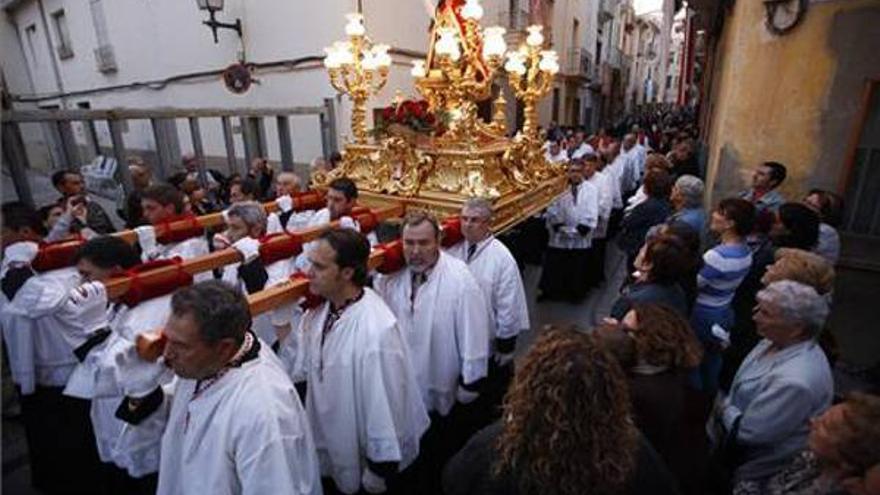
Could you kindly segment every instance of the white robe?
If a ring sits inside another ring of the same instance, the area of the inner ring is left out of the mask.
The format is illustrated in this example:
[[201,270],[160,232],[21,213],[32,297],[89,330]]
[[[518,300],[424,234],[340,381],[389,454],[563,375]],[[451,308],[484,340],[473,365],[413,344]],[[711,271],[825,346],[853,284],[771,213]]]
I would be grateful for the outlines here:
[[269,347],[262,346],[258,357],[230,370],[199,396],[192,400],[196,380],[178,379],[170,398],[170,411],[162,442],[158,494],[215,495],[242,494],[321,494],[321,488],[318,464],[307,419],[294,387]]
[[147,331],[152,331],[163,326],[171,312],[171,294],[144,301],[131,308],[123,307],[117,311],[110,324],[112,333],[105,341],[90,352],[85,361],[78,366],[73,375],[89,373],[93,375],[94,387],[90,413],[100,458],[104,462],[112,463],[125,470],[133,477],[141,477],[158,471],[159,465],[161,435],[164,430],[168,404],[163,404],[164,414],[154,414],[136,426],[131,425],[117,418],[115,412],[125,397],[120,382],[120,375],[127,371],[118,367],[116,357],[135,345],[136,336]]
[[571,152],[571,159],[579,159],[589,154],[595,154],[595,151],[592,146],[585,142],[582,142],[580,146]]
[[[576,204],[569,185],[566,189],[548,208],[546,212],[547,224],[550,234],[548,246],[561,249],[587,249],[591,247],[593,234],[598,222],[599,200],[599,193],[594,185],[586,181],[582,181],[578,187],[577,200]],[[592,229],[586,236],[580,234],[577,230],[577,225],[584,225]],[[557,230],[552,227],[558,224],[563,224]]]
[[395,314],[409,346],[423,400],[428,411],[435,411],[444,416],[449,413],[455,402],[460,376],[465,384],[471,384],[486,376],[489,350],[489,311],[479,285],[463,262],[443,252],[412,302],[412,272],[408,267],[390,275],[378,275],[374,281],[374,287]]
[[624,158],[624,164],[621,170],[621,174],[620,178],[621,184],[621,189],[624,194],[635,190],[639,183],[640,174],[639,171],[639,153],[634,147],[627,151],[621,151],[620,157]]
[[[270,345],[274,343],[277,339],[275,327],[290,324],[294,313],[295,304],[286,304],[276,308],[269,312],[258,315],[253,318],[252,329],[260,339]],[[283,259],[264,267],[268,277],[264,289],[285,282],[293,272],[293,259]],[[222,280],[243,293],[247,293],[244,282],[239,278],[238,271],[241,263],[233,263],[224,267],[221,277]]]
[[478,244],[471,259],[467,262],[469,242],[463,241],[450,248],[447,253],[465,262],[480,286],[490,310],[490,321],[493,331],[489,338],[505,339],[515,337],[522,331],[530,328],[528,309],[524,287],[517,263],[505,245],[492,236]]
[[[309,217],[307,223],[300,228],[311,228],[325,225],[331,223],[331,214],[327,207],[317,211]],[[308,251],[314,247],[317,241],[313,241],[303,245],[303,251],[295,260],[294,266],[297,271],[305,272],[308,268],[310,264],[307,257]],[[350,216],[344,216],[339,219],[341,223],[348,223],[349,226],[360,231],[360,224]],[[378,239],[373,231],[366,235],[371,246],[378,244]]]
[[7,348],[12,378],[24,395],[32,394],[37,386],[64,387],[78,362],[73,352],[75,348],[84,343],[87,337],[76,321],[65,318],[63,307],[69,296],[69,291],[80,284],[81,278],[75,268],[66,268],[34,275],[23,284],[14,297],[3,309],[3,337]]
[[374,462],[398,462],[401,470],[408,466],[418,456],[420,436],[427,430],[430,421],[423,405],[407,345],[391,311],[374,291],[365,287],[363,298],[345,309],[321,344],[323,327],[329,311],[329,302],[306,312],[301,323],[302,333],[306,334],[308,361],[308,389],[306,405],[321,466],[322,475],[332,477],[340,490],[348,494],[359,491],[363,471],[369,459]]
[[[143,256],[143,261],[171,259],[177,256],[185,260],[209,254],[209,249],[207,240],[204,235],[200,235],[179,242],[166,244],[157,243],[157,249],[153,255],[148,259],[146,255]],[[197,274],[194,277],[194,283],[210,280],[214,277],[210,271]]]
[[546,150],[544,156],[547,161],[554,164],[567,163],[569,159],[566,151],[560,148],[560,152],[555,155],[552,155],[549,150],[550,149]]
[[593,185],[598,190],[598,216],[597,225],[593,233],[593,239],[604,239],[607,235],[608,224],[613,206],[613,195],[615,190],[612,186],[611,180],[608,175],[601,171],[596,171],[587,182]]
[[603,172],[609,175],[614,189],[612,199],[613,197],[613,209],[622,209],[624,206],[622,199],[623,192],[628,192],[623,187],[623,177],[625,170],[627,159],[621,152],[603,171]]

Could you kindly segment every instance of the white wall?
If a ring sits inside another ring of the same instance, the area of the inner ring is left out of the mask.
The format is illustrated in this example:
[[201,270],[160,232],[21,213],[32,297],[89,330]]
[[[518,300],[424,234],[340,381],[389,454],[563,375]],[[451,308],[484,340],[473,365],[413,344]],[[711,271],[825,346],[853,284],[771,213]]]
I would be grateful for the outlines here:
[[[208,14],[198,10],[193,0],[102,0],[108,35],[119,69],[111,74],[98,72],[93,51],[98,45],[88,0],[41,0],[47,17],[53,46],[57,43],[51,24],[51,13],[63,8],[68,24],[74,56],[62,61],[47,46],[37,0],[24,3],[5,17],[1,65],[12,94],[24,97],[58,93],[50,56],[56,59],[64,91],[68,94],[85,90],[165,79],[173,76],[220,69],[236,61],[243,46],[247,62],[262,63],[323,55],[323,47],[343,38],[344,14],[355,9],[353,0],[324,0],[317,2],[281,0],[229,0],[217,19],[228,22],[240,17],[244,33],[241,43],[233,31],[221,29],[219,45],[214,43],[209,29],[200,23]],[[258,70],[254,76],[260,81],[243,96],[227,92],[218,76],[169,84],[160,89],[138,88],[64,97],[60,100],[63,107],[75,108],[77,103],[88,102],[92,108],[217,107],[221,108],[319,106],[325,98],[337,96],[319,62],[289,72],[275,69]],[[422,2],[414,1],[365,2],[366,25],[371,39],[399,48],[423,52],[427,49],[429,16]],[[291,118],[295,161],[305,162],[322,153],[317,116]],[[375,107],[387,105],[398,87],[406,94],[414,95],[409,73],[409,59],[396,56],[387,87],[368,104]],[[154,148],[152,129],[147,121],[131,121],[123,138],[129,150],[149,150]],[[206,154],[222,158],[226,154],[219,119],[202,119],[201,130]],[[4,54],[22,50],[15,43],[23,39],[25,26],[35,24],[37,60],[23,64]],[[349,138],[350,104],[343,97],[336,112],[341,145]],[[280,159],[274,119],[265,119],[270,159]],[[177,122],[182,152],[191,151],[191,141],[185,119]],[[103,124],[97,125],[101,144],[109,146],[109,132]],[[238,156],[244,156],[240,137],[236,135]],[[85,135],[80,128],[77,134],[84,145]],[[11,35],[14,21],[20,34]],[[28,71],[32,74],[33,85],[29,84]]]

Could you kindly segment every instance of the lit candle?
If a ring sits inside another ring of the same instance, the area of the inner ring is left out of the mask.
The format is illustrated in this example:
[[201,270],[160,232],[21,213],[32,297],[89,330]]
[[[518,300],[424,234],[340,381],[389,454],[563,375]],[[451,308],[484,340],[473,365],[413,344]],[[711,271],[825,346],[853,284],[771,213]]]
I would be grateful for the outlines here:
[[365,28],[363,22],[363,16],[358,13],[350,13],[345,16],[348,20],[348,21],[345,27],[345,34],[348,36],[363,36],[365,33]]
[[422,60],[413,60],[412,63],[411,75],[415,78],[422,78],[426,76],[425,62]]

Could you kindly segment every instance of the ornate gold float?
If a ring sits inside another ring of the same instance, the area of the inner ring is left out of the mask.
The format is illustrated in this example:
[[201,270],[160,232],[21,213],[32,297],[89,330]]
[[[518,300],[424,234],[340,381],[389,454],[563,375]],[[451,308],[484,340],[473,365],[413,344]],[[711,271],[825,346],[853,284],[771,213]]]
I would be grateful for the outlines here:
[[[328,49],[325,61],[334,87],[353,101],[352,126],[354,142],[345,146],[341,165],[331,172],[313,177],[320,188],[336,177],[348,176],[358,184],[363,200],[370,205],[394,201],[429,210],[442,217],[457,213],[468,198],[480,197],[492,200],[496,213],[493,227],[497,231],[505,230],[545,207],[564,190],[564,173],[560,167],[545,160],[537,120],[537,103],[552,88],[552,80],[559,69],[556,52],[542,49],[545,43],[540,26],[529,26],[525,44],[508,53],[502,27],[480,27],[481,9],[478,0],[444,0],[436,9],[427,59],[414,61],[412,72],[417,90],[427,100],[429,113],[438,117],[441,126],[428,134],[394,133],[369,141],[365,120],[367,98],[385,84],[389,62],[385,45],[373,45],[368,41],[361,17],[350,14],[346,32],[351,40],[338,42]],[[523,101],[524,127],[512,137],[507,137],[506,103],[494,82],[499,79],[502,66],[515,95]],[[492,122],[484,122],[478,115],[478,104],[492,98],[494,91],[498,94],[493,103]]]

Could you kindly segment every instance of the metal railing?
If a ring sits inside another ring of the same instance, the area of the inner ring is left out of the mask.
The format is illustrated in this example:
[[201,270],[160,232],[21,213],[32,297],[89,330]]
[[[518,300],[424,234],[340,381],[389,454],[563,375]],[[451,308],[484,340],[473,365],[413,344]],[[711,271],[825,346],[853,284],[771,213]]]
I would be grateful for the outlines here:
[[[21,126],[35,124],[42,126],[53,169],[77,169],[85,163],[80,152],[83,147],[75,138],[73,122],[82,122],[90,132],[86,132],[86,154],[111,157],[116,161],[113,177],[127,194],[132,189],[123,134],[131,120],[149,120],[155,144],[155,159],[148,162],[155,176],[165,180],[180,162],[181,152],[177,126],[179,120],[186,120],[191,138],[193,153],[202,165],[199,176],[204,177],[205,151],[202,138],[201,123],[207,120],[220,119],[226,160],[229,171],[246,172],[246,168],[253,158],[268,155],[265,119],[274,119],[282,170],[293,170],[294,160],[290,116],[317,116],[319,120],[323,154],[328,157],[336,148],[336,133],[334,99],[327,98],[323,105],[311,107],[243,108],[232,109],[204,108],[33,110],[17,110],[5,111],[2,116],[3,163],[8,167],[19,200],[33,206],[33,199],[27,174],[30,164]],[[95,124],[105,122],[109,131],[110,146],[102,146],[95,137]],[[234,122],[239,123],[244,155],[244,168],[236,155]]]

